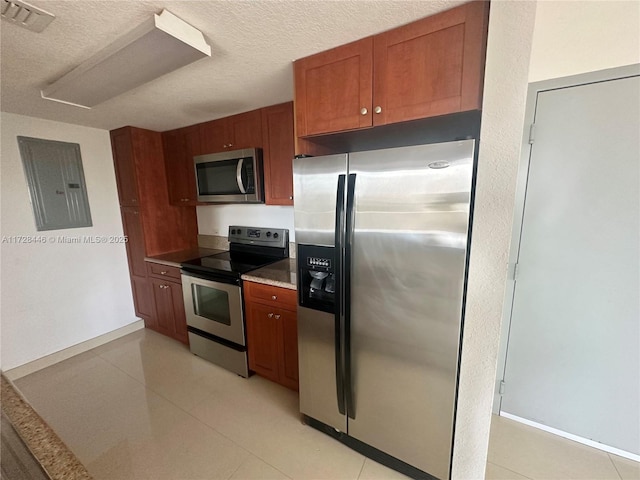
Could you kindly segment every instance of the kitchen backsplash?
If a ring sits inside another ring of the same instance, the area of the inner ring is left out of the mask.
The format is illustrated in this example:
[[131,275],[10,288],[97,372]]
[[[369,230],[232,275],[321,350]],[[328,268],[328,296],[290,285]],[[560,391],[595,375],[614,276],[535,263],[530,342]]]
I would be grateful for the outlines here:
[[[224,250],[228,250],[229,244],[227,237],[223,236],[198,234],[198,246],[202,248],[208,248]],[[290,258],[296,258],[296,244],[293,242],[289,242],[289,254]]]

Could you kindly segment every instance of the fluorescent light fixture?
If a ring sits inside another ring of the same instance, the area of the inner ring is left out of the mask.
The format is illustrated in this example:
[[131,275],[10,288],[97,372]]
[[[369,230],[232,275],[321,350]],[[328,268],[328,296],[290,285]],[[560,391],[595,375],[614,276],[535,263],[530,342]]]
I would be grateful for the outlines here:
[[90,108],[107,100],[211,54],[211,49],[201,32],[164,9],[160,15],[154,14],[153,18],[123,36],[41,91],[42,98],[86,108]]

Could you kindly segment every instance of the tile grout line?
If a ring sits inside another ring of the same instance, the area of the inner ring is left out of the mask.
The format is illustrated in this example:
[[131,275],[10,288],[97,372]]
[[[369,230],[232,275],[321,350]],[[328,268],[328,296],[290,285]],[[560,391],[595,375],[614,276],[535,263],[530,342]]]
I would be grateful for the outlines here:
[[361,468],[357,477],[356,476],[357,480],[359,480],[362,474],[363,469],[366,462],[366,457],[363,456],[363,462]]
[[607,452],[606,452],[609,459],[613,465],[616,472],[620,480],[623,480],[623,478],[620,472],[617,467],[615,462],[611,456],[611,454]]
[[[215,428],[196,417],[190,411],[186,410],[172,401],[143,382],[139,380],[121,368],[100,355],[97,352],[95,355],[137,382],[145,388],[157,395],[193,419],[240,448],[250,455],[252,455],[290,479],[292,478],[263,458],[245,447]],[[206,398],[205,398],[193,406],[191,410],[193,410],[200,405],[205,402]],[[231,478],[244,462],[243,461],[239,467],[227,478]],[[207,397],[211,395],[210,393]]]
[[492,464],[500,467],[511,472],[528,479],[531,480],[535,480],[531,477],[529,477],[519,472],[505,466],[501,464],[499,464],[495,462],[487,461],[487,464],[491,463]]

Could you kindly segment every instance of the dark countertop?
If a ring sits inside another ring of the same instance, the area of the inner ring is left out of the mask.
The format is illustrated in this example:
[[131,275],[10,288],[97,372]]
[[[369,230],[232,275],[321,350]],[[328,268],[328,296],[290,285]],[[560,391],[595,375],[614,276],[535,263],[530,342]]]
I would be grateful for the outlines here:
[[150,257],[145,257],[145,261],[176,267],[180,268],[180,264],[186,261],[216,254],[224,252],[226,250],[222,250],[207,248],[195,247],[197,248],[177,251]]
[[289,289],[296,290],[296,274],[297,266],[296,259],[292,258],[288,258],[250,272],[241,276],[243,280],[275,286]]

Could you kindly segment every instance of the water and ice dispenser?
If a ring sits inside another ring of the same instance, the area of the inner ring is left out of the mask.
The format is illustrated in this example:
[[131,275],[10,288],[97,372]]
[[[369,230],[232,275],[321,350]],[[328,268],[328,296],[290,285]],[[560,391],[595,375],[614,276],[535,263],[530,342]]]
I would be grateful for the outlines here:
[[336,275],[335,248],[331,247],[304,245],[298,245],[298,275],[299,281],[298,290],[299,302],[301,306],[330,313],[335,313],[336,290],[339,288]]

